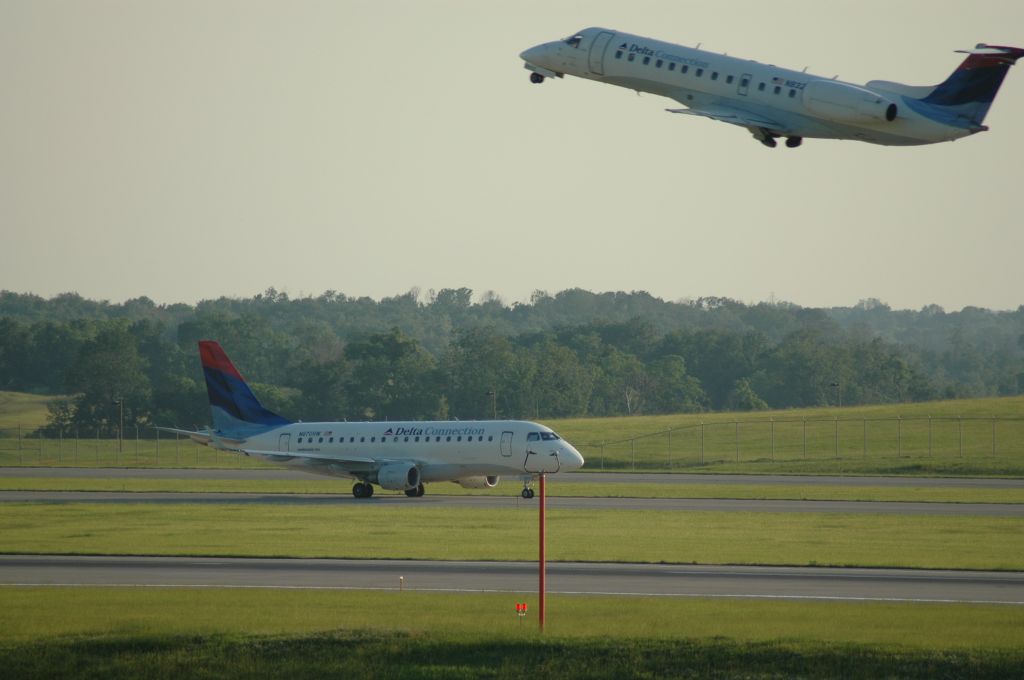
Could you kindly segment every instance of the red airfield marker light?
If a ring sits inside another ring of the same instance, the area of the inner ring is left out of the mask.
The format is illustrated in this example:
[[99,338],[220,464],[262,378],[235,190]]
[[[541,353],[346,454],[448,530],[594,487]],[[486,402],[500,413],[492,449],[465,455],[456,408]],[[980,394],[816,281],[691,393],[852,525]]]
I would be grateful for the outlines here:
[[520,625],[521,627],[523,618],[526,616],[528,607],[527,603],[523,602],[523,603],[516,602],[516,610]]

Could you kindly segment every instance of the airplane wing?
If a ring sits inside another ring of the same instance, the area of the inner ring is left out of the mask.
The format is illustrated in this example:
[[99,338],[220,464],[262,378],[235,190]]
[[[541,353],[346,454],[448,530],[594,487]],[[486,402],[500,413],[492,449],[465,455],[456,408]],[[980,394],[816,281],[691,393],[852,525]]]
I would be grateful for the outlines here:
[[366,475],[379,469],[390,462],[394,462],[387,459],[348,456],[343,458],[323,455],[318,453],[288,452],[240,448],[233,450],[248,455],[256,455],[272,462],[285,463],[296,458],[305,459],[310,466],[305,469],[309,472],[314,472],[331,476],[351,477],[361,479]]
[[290,451],[269,451],[241,448],[236,451],[250,455],[256,455],[264,457],[297,458],[303,458],[315,461],[343,466],[351,465],[354,466],[371,466],[385,464],[385,460],[366,457],[346,457],[342,458],[327,456],[320,454],[307,453]]
[[716,105],[704,108],[666,109],[666,111],[673,113],[711,118],[711,119],[747,128],[764,128],[780,134],[784,134],[789,131],[789,127],[769,118],[748,112],[721,105]]

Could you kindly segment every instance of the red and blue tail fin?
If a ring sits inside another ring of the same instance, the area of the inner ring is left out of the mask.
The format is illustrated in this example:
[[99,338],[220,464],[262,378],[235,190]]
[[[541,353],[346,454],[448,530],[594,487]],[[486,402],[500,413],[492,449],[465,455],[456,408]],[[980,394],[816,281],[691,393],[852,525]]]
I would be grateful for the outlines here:
[[964,50],[968,57],[949,78],[920,101],[943,109],[970,124],[981,126],[1010,67],[1024,55],[1024,49],[1020,48],[980,44],[973,50]]
[[207,386],[214,427],[218,433],[239,437],[249,436],[292,422],[263,407],[218,343],[210,340],[199,341],[199,353]]

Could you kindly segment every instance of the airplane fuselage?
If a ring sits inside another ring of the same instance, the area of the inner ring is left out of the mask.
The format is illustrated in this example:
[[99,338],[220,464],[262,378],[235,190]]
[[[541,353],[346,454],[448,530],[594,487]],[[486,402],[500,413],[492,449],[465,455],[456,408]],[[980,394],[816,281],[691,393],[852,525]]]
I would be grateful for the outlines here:
[[221,446],[318,474],[355,478],[376,482],[375,471],[382,461],[414,463],[419,470],[422,482],[429,482],[483,477],[518,476],[557,472],[563,469],[578,469],[583,463],[582,457],[572,446],[545,426],[527,421],[502,420],[498,421],[442,421],[290,423],[249,437],[242,441],[223,442]]
[[956,140],[986,129],[964,120],[937,121],[928,108],[917,104],[915,95],[925,95],[930,88],[916,88],[880,81],[860,85],[630,34],[601,28],[588,28],[565,40],[541,44],[521,53],[535,83],[545,78],[569,75],[671,98],[688,108],[672,112],[703,116],[748,128],[763,141],[777,137],[801,138],[849,139],[884,145],[917,145]]

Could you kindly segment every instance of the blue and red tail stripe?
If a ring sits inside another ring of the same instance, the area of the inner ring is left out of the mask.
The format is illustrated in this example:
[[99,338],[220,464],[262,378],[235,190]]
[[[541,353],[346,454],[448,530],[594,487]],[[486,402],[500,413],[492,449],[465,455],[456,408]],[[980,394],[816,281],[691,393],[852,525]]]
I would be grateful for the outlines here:
[[218,343],[210,340],[199,341],[199,351],[208,393],[215,429],[221,433],[242,436],[246,436],[292,422],[266,409],[259,401]]
[[212,369],[220,371],[229,375],[240,381],[245,382],[242,377],[218,343],[214,341],[205,340],[199,342],[199,349],[201,361],[204,370],[208,369]]
[[1014,47],[979,45],[976,51],[972,51],[952,75],[921,101],[935,106],[950,107],[966,107],[977,119],[979,123],[992,103],[1010,67],[1024,55],[1024,49]]

